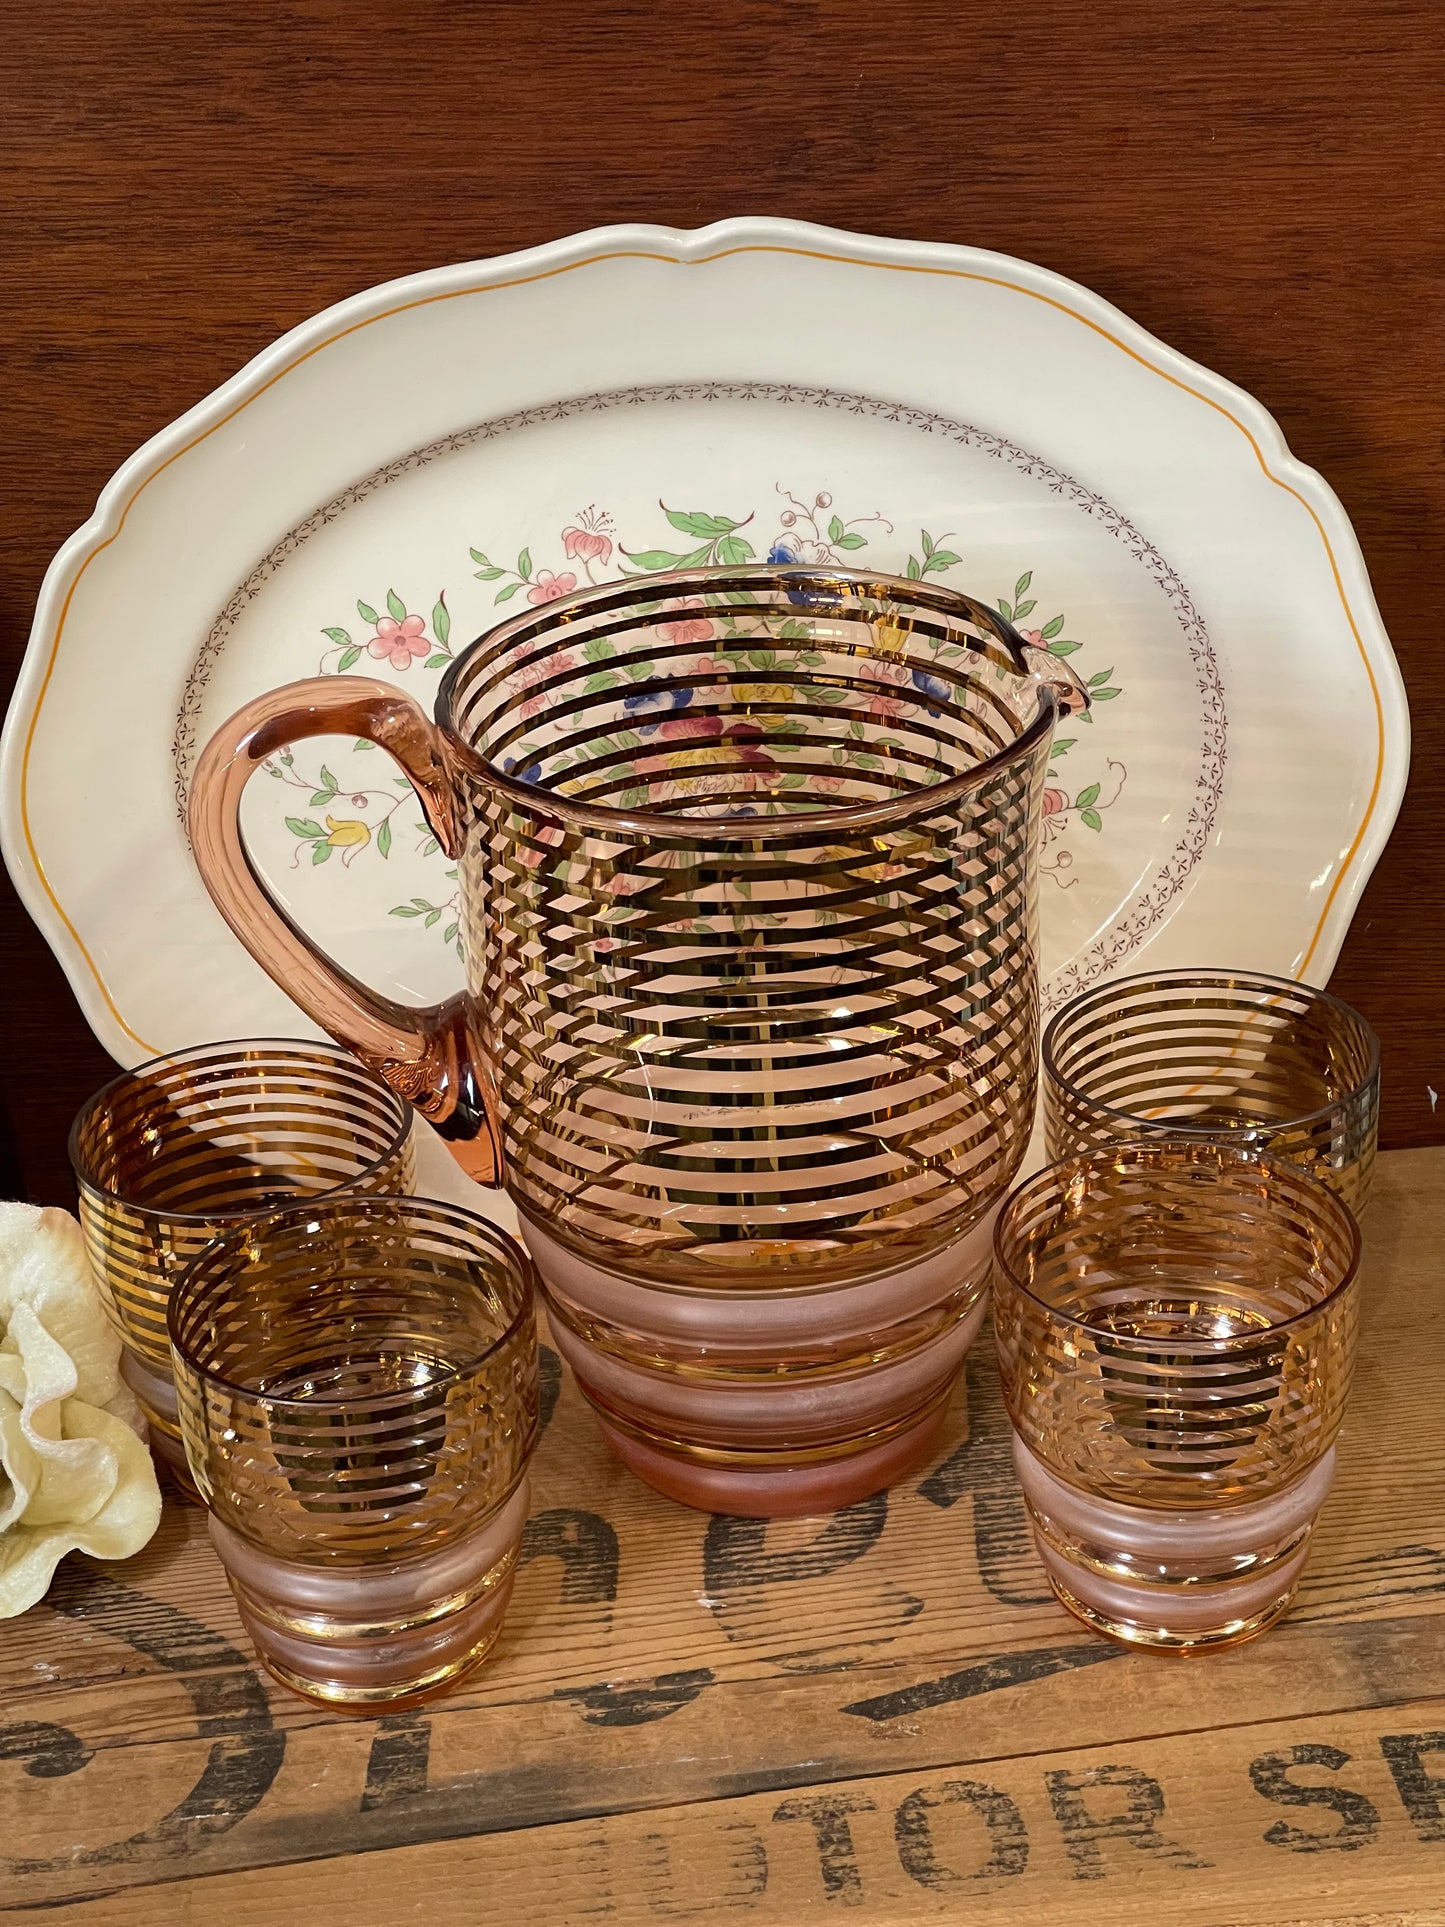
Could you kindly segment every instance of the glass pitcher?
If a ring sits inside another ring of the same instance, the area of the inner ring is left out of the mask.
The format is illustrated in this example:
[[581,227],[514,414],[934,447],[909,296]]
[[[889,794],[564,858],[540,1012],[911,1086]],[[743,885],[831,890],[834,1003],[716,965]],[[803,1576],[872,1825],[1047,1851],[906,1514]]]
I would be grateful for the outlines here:
[[[507,1186],[546,1290],[554,1335],[620,1456],[658,1487],[695,1504],[756,1515],[837,1508],[889,1482],[926,1451],[983,1310],[992,1217],[1023,1155],[1033,1122],[1038,1042],[1037,863],[1043,787],[1055,721],[1088,701],[1060,658],[1029,647],[993,609],[944,587],[835,569],[714,568],[627,580],[549,603],[492,629],[459,658],[440,685],[436,722],[389,684],[329,676],[278,689],[245,706],[209,743],[189,804],[192,845],[205,883],[235,933],[304,1011],[414,1102],[478,1179]],[[364,736],[395,756],[459,873],[468,987],[443,1005],[411,1009],[370,990],[326,959],[272,902],[245,855],[237,809],[249,774],[288,744],[321,733]]]

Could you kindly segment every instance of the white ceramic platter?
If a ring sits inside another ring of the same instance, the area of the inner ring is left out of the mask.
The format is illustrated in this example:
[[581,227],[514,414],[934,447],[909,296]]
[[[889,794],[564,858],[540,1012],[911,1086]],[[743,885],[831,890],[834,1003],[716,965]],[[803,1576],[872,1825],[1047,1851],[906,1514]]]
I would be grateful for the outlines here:
[[[1349,522],[1321,477],[1295,461],[1260,405],[1057,275],[998,255],[749,219],[686,234],[646,227],[596,231],[518,256],[433,271],[359,295],[291,332],[130,459],[50,568],[4,739],[1,826],[9,869],[101,1040],[123,1063],[207,1037],[312,1029],[236,943],[202,890],[182,829],[185,789],[206,735],[246,697],[300,676],[353,668],[391,678],[430,705],[446,660],[503,613],[627,569],[788,554],[934,576],[992,602],[1069,659],[1100,700],[1060,747],[1047,800],[1043,925],[1050,1002],[1111,971],[1193,963],[1239,964],[1323,982],[1397,810],[1409,759],[1405,697]],[[321,740],[251,784],[244,822],[254,857],[292,913],[353,971],[395,996],[430,1001],[457,987],[455,880],[382,752]]]

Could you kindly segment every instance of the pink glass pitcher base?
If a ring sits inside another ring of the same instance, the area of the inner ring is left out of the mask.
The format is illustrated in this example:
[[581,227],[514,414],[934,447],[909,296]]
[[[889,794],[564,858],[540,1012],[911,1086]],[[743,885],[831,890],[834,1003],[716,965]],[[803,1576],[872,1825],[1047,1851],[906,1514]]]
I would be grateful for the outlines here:
[[479,1666],[494,1646],[502,1628],[528,1508],[528,1481],[524,1478],[508,1500],[462,1541],[405,1561],[325,1569],[284,1559],[246,1542],[212,1514],[210,1529],[245,1627],[263,1664],[290,1690],[336,1711],[366,1714],[415,1706],[445,1691]]
[[1098,1498],[1062,1481],[1014,1434],[1013,1456],[1046,1572],[1060,1602],[1092,1629],[1132,1646],[1184,1655],[1217,1650],[1251,1639],[1283,1617],[1294,1601],[1315,1521],[1335,1476],[1335,1448],[1288,1486],[1264,1499],[1207,1510],[1157,1509]]
[[839,1509],[896,1482],[928,1452],[985,1311],[993,1211],[989,1211],[964,1237],[918,1261],[832,1286],[788,1291],[662,1288],[588,1264],[529,1222],[524,1232],[547,1293],[552,1337],[595,1411],[609,1445],[632,1472],[670,1497],[704,1510],[754,1517],[798,1516]]
[[755,1518],[800,1517],[836,1511],[856,1503],[897,1482],[928,1455],[947,1411],[946,1394],[923,1418],[883,1442],[826,1462],[767,1470],[743,1466],[709,1464],[663,1450],[610,1422],[599,1410],[595,1417],[605,1440],[624,1465],[646,1483],[672,1500],[701,1510]]

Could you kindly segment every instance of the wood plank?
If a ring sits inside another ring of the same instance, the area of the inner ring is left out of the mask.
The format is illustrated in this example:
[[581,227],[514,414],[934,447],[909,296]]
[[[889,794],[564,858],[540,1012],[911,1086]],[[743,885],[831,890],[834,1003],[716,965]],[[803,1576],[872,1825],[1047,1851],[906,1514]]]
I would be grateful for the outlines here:
[[[271,1927],[307,1916],[358,1924],[424,1918],[433,1927],[473,1927],[479,1919],[503,1919],[512,1927],[585,1927],[594,1922],[724,1921],[778,1927],[845,1915],[884,1927],[957,1919],[1022,1927],[1118,1927],[1137,1922],[1159,1927],[1285,1927],[1285,1923],[1376,1922],[1439,1927],[1445,1867],[1445,1702],[1431,1698],[1391,1709],[1230,1726],[1203,1747],[1193,1735],[992,1758],[966,1769],[856,1777],[791,1793],[768,1792],[330,1859],[320,1864],[227,1874],[45,1911],[53,1927],[150,1927],[160,1917],[177,1927]],[[1340,1913],[1357,1896],[1369,1911]]]
[[[475,1683],[416,1716],[349,1721],[307,1706],[271,1684],[253,1662],[197,1509],[170,1504],[154,1544],[123,1567],[68,1561],[47,1604],[5,1628],[0,1656],[0,1904],[46,1906],[132,1890],[170,1908],[175,1881],[264,1869],[302,1868],[363,1852],[371,1864],[424,1844],[536,1832],[683,1808],[697,1812],[885,1776],[988,1778],[993,1763],[1085,1750],[1111,1760],[1162,1744],[1175,1760],[1235,1757],[1237,1729],[1292,1726],[1383,1734],[1445,1727],[1445,1401],[1403,1363],[1422,1352],[1438,1298],[1438,1246],[1445,1223],[1445,1150],[1387,1154],[1369,1227],[1370,1305],[1340,1473],[1295,1614],[1267,1639],[1193,1665],[1128,1653],[1087,1636],[1046,1594],[1012,1477],[992,1355],[981,1345],[934,1463],[890,1494],[827,1519],[768,1524],[711,1519],[660,1500],[610,1462],[573,1384],[564,1377],[537,1457],[534,1520],[505,1638]],[[1331,1867],[1356,1866],[1345,1849],[1328,1849]]]

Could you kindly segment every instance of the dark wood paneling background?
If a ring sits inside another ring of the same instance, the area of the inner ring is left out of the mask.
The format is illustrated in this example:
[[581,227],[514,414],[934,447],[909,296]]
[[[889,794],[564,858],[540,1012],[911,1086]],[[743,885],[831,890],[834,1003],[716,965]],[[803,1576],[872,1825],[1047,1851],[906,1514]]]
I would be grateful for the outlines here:
[[[1439,977],[1445,742],[1436,663],[1445,626],[1445,288],[1445,14],[1438,0],[983,4],[973,0],[757,0],[707,7],[401,0],[113,0],[0,0],[0,352],[0,658],[9,692],[46,562],[126,455],[285,329],[357,288],[426,266],[505,251],[620,218],[693,226],[733,213],[774,212],[872,232],[981,244],[1041,262],[1095,288],[1164,339],[1253,391],[1275,413],[1296,453],[1325,472],[1354,520],[1413,700],[1415,777],[1393,840],[1364,900],[1333,983],[1371,1016],[1386,1042],[1386,1143],[1444,1140],[1445,1038]],[[63,1149],[68,1117],[108,1070],[43,942],[7,891],[0,937],[4,990],[0,1185],[51,1202],[71,1196]],[[144,652],[145,609],[116,610],[117,645]]]

